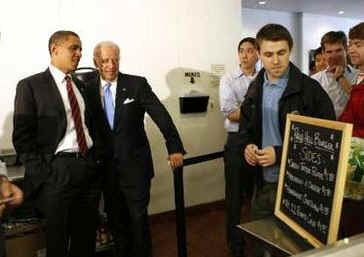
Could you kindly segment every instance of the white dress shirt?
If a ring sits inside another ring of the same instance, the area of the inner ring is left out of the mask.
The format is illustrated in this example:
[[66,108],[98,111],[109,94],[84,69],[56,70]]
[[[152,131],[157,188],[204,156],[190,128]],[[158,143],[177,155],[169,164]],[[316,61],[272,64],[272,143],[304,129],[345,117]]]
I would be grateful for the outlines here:
[[[335,79],[332,73],[326,69],[319,72],[311,76],[311,77],[319,82],[324,90],[326,91],[330,98],[334,106],[335,111],[337,119],[341,115],[349,99],[349,95]],[[358,70],[351,67],[347,66],[344,73],[345,78],[349,81],[351,85],[355,84],[355,80]]]
[[111,84],[110,88],[113,99],[114,108],[115,108],[116,98],[116,94],[117,80],[110,82],[106,81],[101,78],[100,81],[100,93],[102,106],[104,107],[104,94],[105,86],[109,83]]
[[[63,151],[68,152],[78,152],[79,150],[77,139],[76,131],[72,114],[71,108],[68,97],[65,78],[66,74],[65,74],[56,67],[50,64],[49,69],[54,80],[56,84],[60,94],[63,101],[67,122],[67,126],[64,138],[60,142],[57,148],[56,153]],[[81,119],[84,132],[88,149],[92,148],[93,142],[91,138],[87,127],[85,123],[85,104],[83,98],[81,94],[76,86],[72,80],[72,87],[76,97],[80,110]]]
[[227,74],[221,78],[220,83],[219,91],[220,109],[225,117],[224,125],[225,129],[229,132],[237,132],[239,129],[239,121],[232,121],[227,118],[229,114],[239,109],[241,104],[244,100],[247,90],[251,82],[256,76],[257,72],[252,75],[245,75],[241,69],[238,65],[231,73]]

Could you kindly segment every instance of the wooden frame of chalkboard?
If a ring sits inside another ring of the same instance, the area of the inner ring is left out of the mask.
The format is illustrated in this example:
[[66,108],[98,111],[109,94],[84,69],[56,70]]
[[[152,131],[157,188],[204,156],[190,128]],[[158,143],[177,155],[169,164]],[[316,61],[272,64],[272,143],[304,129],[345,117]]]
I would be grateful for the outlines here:
[[319,247],[336,241],[340,222],[342,204],[344,193],[348,163],[348,158],[351,142],[352,124],[288,114],[286,124],[276,201],[274,214],[291,228],[315,247]]

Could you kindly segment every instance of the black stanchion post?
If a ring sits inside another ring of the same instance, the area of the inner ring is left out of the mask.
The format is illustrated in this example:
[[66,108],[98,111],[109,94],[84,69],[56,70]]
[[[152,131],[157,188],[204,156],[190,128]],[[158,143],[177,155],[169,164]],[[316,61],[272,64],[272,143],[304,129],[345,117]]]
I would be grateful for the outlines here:
[[176,220],[177,245],[178,249],[178,257],[187,257],[186,238],[185,212],[184,194],[183,171],[183,165],[182,167],[176,168],[173,173],[174,175],[174,184],[175,198]]
[[[183,170],[183,165],[182,167],[176,168],[173,173],[174,177],[175,206],[176,212],[176,227],[177,239],[178,257],[187,257],[186,236],[185,212],[184,193]],[[209,154],[195,157],[184,160],[184,166],[192,165],[198,163],[200,163],[220,158],[223,156],[223,152],[217,152],[215,153]]]

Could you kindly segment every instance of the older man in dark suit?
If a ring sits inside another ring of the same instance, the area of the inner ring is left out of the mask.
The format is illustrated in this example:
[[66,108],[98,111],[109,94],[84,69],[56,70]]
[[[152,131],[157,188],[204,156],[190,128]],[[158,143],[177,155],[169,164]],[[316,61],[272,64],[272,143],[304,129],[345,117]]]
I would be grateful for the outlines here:
[[90,125],[90,119],[87,112],[88,107],[84,95],[83,83],[70,76],[71,72],[75,70],[81,57],[81,42],[79,37],[76,33],[69,31],[57,31],[50,37],[49,48],[51,63],[47,70],[24,79],[18,83],[15,101],[13,141],[16,150],[25,167],[24,189],[26,197],[36,197],[40,213],[45,216],[47,223],[46,237],[47,243],[47,257],[81,257],[95,256],[95,233],[97,222],[96,216],[100,191],[98,166],[95,148],[96,142],[92,140],[93,132]]
[[101,42],[94,49],[94,61],[99,73],[87,85],[89,99],[93,102],[92,111],[97,123],[103,132],[103,137],[106,143],[108,160],[107,165],[107,175],[104,192],[106,208],[111,229],[113,233],[118,257],[130,256],[151,257],[151,241],[149,229],[147,208],[150,196],[150,183],[154,173],[150,146],[144,128],[144,117],[147,112],[160,129],[165,139],[169,155],[168,159],[173,169],[183,164],[184,149],[178,133],[168,112],[151,89],[145,78],[126,74],[119,73],[119,61],[120,51],[118,46],[112,42]]

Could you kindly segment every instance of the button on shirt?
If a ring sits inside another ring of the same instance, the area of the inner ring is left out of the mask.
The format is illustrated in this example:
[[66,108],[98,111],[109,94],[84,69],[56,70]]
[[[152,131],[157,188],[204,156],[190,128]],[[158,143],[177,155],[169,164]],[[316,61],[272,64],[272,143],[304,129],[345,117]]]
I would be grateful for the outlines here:
[[[341,115],[349,99],[350,94],[347,94],[340,84],[335,80],[333,73],[326,69],[319,72],[311,76],[311,77],[319,82],[324,90],[326,91],[330,98],[334,106],[337,119]],[[344,75],[351,85],[355,85],[355,80],[357,76],[358,70],[355,69],[349,66],[345,70]]]
[[[288,82],[289,68],[282,77],[274,83],[271,83],[268,79],[265,73],[265,80],[263,86],[262,116],[262,148],[269,146],[278,146],[282,145],[282,140],[279,128],[279,102]],[[263,176],[264,180],[270,183],[275,183],[278,181],[279,165],[275,163],[275,165],[268,167],[263,168]]]
[[248,88],[250,83],[256,76],[256,72],[250,76],[244,74],[238,65],[231,73],[226,75],[221,78],[220,83],[219,93],[220,103],[220,109],[224,116],[225,116],[225,120],[224,124],[225,128],[228,132],[238,132],[239,128],[239,122],[235,121],[230,121],[227,116],[238,109],[243,101]]
[[[72,114],[71,108],[68,97],[65,78],[66,74],[65,74],[53,65],[49,65],[49,69],[54,80],[56,84],[60,94],[63,101],[67,122],[67,126],[66,131],[64,137],[60,142],[56,150],[56,153],[61,151],[72,152],[79,152],[76,131]],[[93,142],[91,138],[87,127],[85,123],[85,106],[83,98],[77,87],[72,80],[72,87],[76,97],[80,109],[80,113],[85,136],[88,149],[92,148]]]

